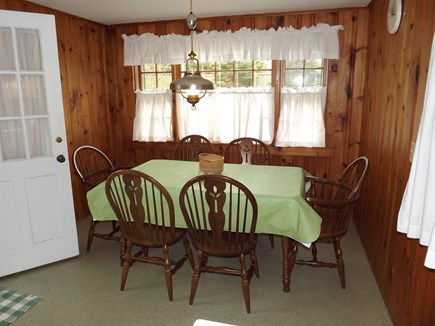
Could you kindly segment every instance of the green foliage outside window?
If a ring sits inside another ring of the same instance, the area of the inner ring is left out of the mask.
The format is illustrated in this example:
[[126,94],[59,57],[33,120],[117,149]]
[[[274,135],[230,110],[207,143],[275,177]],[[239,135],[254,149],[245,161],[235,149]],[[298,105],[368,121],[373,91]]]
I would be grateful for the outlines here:
[[[214,82],[217,88],[248,87],[261,87],[272,86],[272,61],[257,61],[248,60],[244,61],[212,62],[200,62],[199,69],[202,76]],[[324,60],[320,59],[314,60],[286,61],[284,71],[284,86],[289,87],[295,87],[320,86],[324,85]],[[172,72],[173,66],[170,64],[147,64],[140,67],[140,89],[156,89],[154,88],[168,89],[172,80]],[[185,65],[182,65],[181,70],[185,71]]]
[[172,81],[172,64],[146,64],[141,67],[141,89],[145,89],[149,90],[158,88],[165,89],[169,89],[170,84]]
[[246,61],[213,62],[200,62],[200,72],[203,77],[213,81],[217,88],[246,87],[271,86],[272,80],[271,61],[253,61],[250,60]]
[[324,76],[323,72],[324,70],[324,61],[321,59],[314,59],[316,60],[294,61],[286,61],[285,68],[285,80],[284,85],[287,87],[298,87],[319,86],[323,86],[323,82]]

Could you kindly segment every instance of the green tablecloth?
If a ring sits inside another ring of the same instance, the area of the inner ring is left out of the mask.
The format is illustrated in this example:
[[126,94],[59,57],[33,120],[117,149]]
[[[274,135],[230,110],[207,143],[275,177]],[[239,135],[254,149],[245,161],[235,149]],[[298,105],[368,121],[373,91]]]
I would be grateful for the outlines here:
[[[254,194],[258,203],[259,215],[256,229],[256,233],[267,233],[286,236],[302,243],[310,243],[319,238],[321,219],[304,199],[304,179],[305,173],[303,169],[295,167],[287,167],[256,165],[225,164],[222,174],[229,176],[245,184]],[[152,176],[162,184],[170,193],[174,203],[176,222],[177,227],[186,227],[179,205],[179,192],[184,184],[199,173],[199,163],[169,160],[152,160],[133,168]],[[92,215],[95,220],[116,220],[116,216],[110,206],[106,197],[103,183],[87,192],[88,204]]]

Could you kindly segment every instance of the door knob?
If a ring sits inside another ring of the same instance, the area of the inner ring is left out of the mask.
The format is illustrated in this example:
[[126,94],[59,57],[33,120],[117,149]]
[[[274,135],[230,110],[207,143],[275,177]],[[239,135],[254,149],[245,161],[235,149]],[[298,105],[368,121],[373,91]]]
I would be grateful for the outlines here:
[[55,138],[55,140],[57,143],[61,143],[63,141],[62,137],[58,136]]
[[57,161],[61,163],[65,162],[65,158],[64,155],[58,155],[56,159],[57,159]]

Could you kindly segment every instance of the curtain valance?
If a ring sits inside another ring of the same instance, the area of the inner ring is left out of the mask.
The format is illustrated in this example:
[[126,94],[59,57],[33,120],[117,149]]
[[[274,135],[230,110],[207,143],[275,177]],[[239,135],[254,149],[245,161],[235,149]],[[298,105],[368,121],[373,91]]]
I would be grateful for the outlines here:
[[[226,31],[204,31],[198,34],[194,34],[194,44],[193,49],[200,61],[259,60],[295,60],[318,59],[339,59],[339,44],[338,31],[344,28],[340,25],[330,26],[326,24],[318,24],[317,26],[307,27],[300,29],[295,29],[291,27],[265,30],[254,30],[247,28],[243,28],[236,32]],[[149,33],[140,35],[122,36],[124,40],[124,66],[132,66],[152,63],[175,64],[180,64],[185,62],[191,49],[190,36],[172,34],[160,36]]]

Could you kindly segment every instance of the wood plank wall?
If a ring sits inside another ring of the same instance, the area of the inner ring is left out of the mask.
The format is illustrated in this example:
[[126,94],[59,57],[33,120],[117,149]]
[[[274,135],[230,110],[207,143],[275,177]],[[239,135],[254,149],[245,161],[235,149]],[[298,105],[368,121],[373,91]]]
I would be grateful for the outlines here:
[[[313,12],[249,15],[205,18],[198,18],[198,30],[237,30],[243,27],[258,29],[265,29],[292,26],[296,28],[324,23],[335,25],[339,24],[344,26],[344,30],[339,32],[340,38],[340,60],[329,60],[327,108],[325,113],[327,149],[298,149],[272,148],[274,164],[301,166],[315,175],[336,177],[346,164],[359,155],[359,150],[363,104],[364,76],[367,48],[368,8],[354,9],[329,10]],[[123,44],[122,35],[141,34],[147,32],[162,35],[171,33],[188,34],[184,20],[166,21],[119,25],[114,26],[111,31],[114,43],[114,53],[108,54],[114,61],[110,73],[118,82],[112,84],[110,103],[112,115],[113,127],[119,137],[115,139],[117,160],[125,160],[124,164],[136,164],[155,158],[171,158],[175,143],[139,143],[131,141],[135,106],[135,99],[132,89],[132,74],[131,67],[123,67]],[[332,71],[332,65],[337,65],[338,71]],[[224,146],[218,146],[218,151],[222,151]]]
[[[10,0],[0,0],[0,9],[41,13],[55,15],[58,43],[59,60],[61,77],[64,111],[69,157],[71,158],[73,151],[81,145],[91,144],[100,148],[110,156],[114,156],[112,141],[112,136],[108,100],[108,85],[106,68],[110,66],[107,61],[105,49],[109,46],[106,42],[106,26],[44,7],[38,6],[24,1]],[[85,195],[85,191],[78,177],[74,172],[71,160],[70,162],[75,211],[77,219],[89,216]]]
[[[0,8],[4,9],[54,14],[56,19],[64,107],[70,158],[75,148],[85,144],[90,144],[101,148],[111,156],[117,165],[128,166],[135,165],[153,158],[170,158],[174,147],[174,143],[139,143],[131,141],[133,120],[135,111],[135,98],[132,88],[132,68],[123,66],[123,47],[122,34],[140,34],[147,31],[160,35],[170,33],[188,33],[184,20],[110,26],[105,26],[54,10],[18,0],[0,0]],[[276,164],[301,166],[316,175],[335,177],[343,167],[347,163],[359,154],[360,132],[364,79],[362,78],[366,60],[367,29],[360,27],[368,25],[368,9],[344,9],[313,12],[252,15],[206,18],[199,19],[198,29],[235,30],[244,27],[263,29],[272,27],[291,26],[297,28],[314,25],[318,23],[339,24],[344,25],[344,30],[339,32],[340,38],[340,60],[329,60],[328,82],[329,87],[326,113],[327,149],[284,149],[276,148],[272,150]],[[77,176],[71,167],[74,198],[77,220],[88,216],[84,190]],[[333,72],[331,66],[336,63],[339,71]]]
[[[409,171],[408,159],[411,140],[415,139],[423,102],[431,39],[434,31],[435,0],[403,1],[405,15],[398,33],[393,36],[387,34],[385,26],[387,0],[374,0],[369,9],[348,9],[307,13],[285,13],[278,15],[254,15],[200,19],[200,29],[236,29],[240,27],[263,28],[292,25],[297,28],[321,22],[344,25],[344,31],[340,32],[340,60],[336,61],[339,69],[337,73],[329,72],[328,106],[326,112],[328,150],[306,152],[296,149],[291,151],[294,156],[274,150],[280,164],[292,164],[302,166],[319,175],[335,176],[353,157],[363,154],[369,157],[371,165],[356,218],[356,224],[373,270],[392,319],[396,325],[435,325],[435,272],[422,267],[426,249],[395,231],[396,217]],[[69,154],[79,145],[90,144],[100,147],[122,165],[138,164],[151,158],[170,156],[173,144],[140,144],[131,142],[132,122],[134,115],[134,96],[132,92],[131,70],[122,66],[122,34],[139,34],[145,31],[151,31],[157,34],[186,33],[184,21],[177,21],[122,25],[108,27],[50,9],[17,0],[0,0],[0,9],[55,14],[56,21]],[[75,173],[71,172],[76,213],[78,220],[88,215],[83,189]]]
[[415,141],[422,111],[431,45],[435,29],[435,0],[402,1],[404,14],[397,34],[391,36],[386,29],[386,19],[388,0],[376,0],[371,3],[370,14],[367,70],[362,123],[364,127],[361,139],[361,152],[367,155],[370,161],[370,170],[363,191],[356,220],[357,228],[390,315],[395,325],[435,325],[435,271],[424,267],[423,263],[427,248],[419,245],[417,240],[408,239],[405,235],[396,231],[397,216],[410,169],[409,161],[411,142]]

